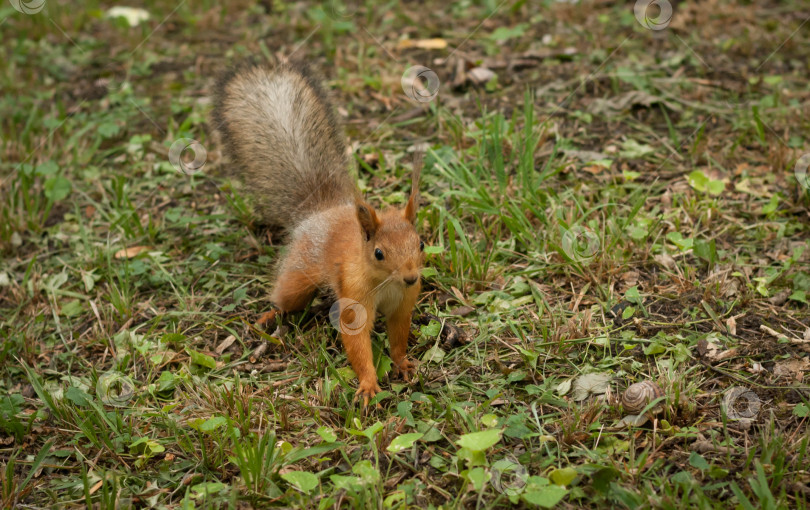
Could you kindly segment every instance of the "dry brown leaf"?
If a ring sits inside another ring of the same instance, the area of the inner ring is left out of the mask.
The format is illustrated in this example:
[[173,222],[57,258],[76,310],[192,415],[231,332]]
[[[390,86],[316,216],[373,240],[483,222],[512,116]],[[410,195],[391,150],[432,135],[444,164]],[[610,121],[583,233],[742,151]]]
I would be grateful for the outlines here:
[[235,342],[236,338],[234,335],[230,335],[226,338],[216,347],[215,352],[220,355],[229,347]]
[[715,358],[709,360],[719,362],[734,357],[738,354],[739,350],[738,348],[732,348],[725,351],[716,354]]
[[484,84],[488,83],[491,79],[497,76],[496,73],[489,69],[484,67],[476,67],[468,71],[468,76],[471,81],[476,84]]
[[102,480],[104,479],[100,480],[89,490],[89,494],[91,495],[93,494],[100,489],[103,484],[104,480]]
[[697,349],[699,356],[711,359],[712,357],[716,356],[719,351],[719,347],[715,344],[704,338],[698,341],[697,345]]
[[625,289],[632,287],[638,284],[639,278],[640,277],[639,272],[635,271],[627,271],[621,275],[622,282]]
[[255,324],[258,329],[264,329],[268,323],[275,321],[275,318],[278,312],[274,309],[269,310],[269,311],[262,314]]
[[573,399],[578,402],[585,400],[590,396],[604,395],[608,390],[610,382],[612,378],[609,374],[603,373],[592,373],[579,376],[573,383]]
[[588,163],[592,161],[608,159],[608,156],[601,152],[596,151],[582,150],[578,150],[572,149],[565,151],[565,155],[574,157],[578,159],[583,163]]
[[723,446],[715,446],[711,441],[705,440],[698,440],[691,444],[691,449],[699,453],[713,453],[728,454],[734,452],[731,448]]
[[803,359],[794,359],[777,362],[774,367],[773,374],[778,377],[781,377],[798,382],[802,382],[805,372],[810,371],[810,360],[802,358]]
[[593,175],[596,175],[602,172],[606,169],[603,165],[591,165],[584,167],[583,170]]
[[463,294],[459,289],[454,286],[451,286],[451,292],[452,290],[454,296],[462,303],[466,303],[467,302],[463,295]]
[[720,346],[704,338],[698,341],[697,350],[700,356],[709,361],[715,363],[734,357],[738,354],[738,348],[732,348],[724,351],[720,351]]
[[723,292],[723,297],[733,297],[739,295],[739,286],[740,288],[739,280],[735,279],[730,279],[732,280],[727,280],[727,284]]
[[672,257],[667,253],[661,253],[663,254],[654,255],[654,260],[666,268],[672,270],[676,266],[676,262],[673,257]]
[[250,363],[256,363],[264,354],[267,350],[269,346],[269,342],[263,342],[250,354],[249,359]]
[[775,306],[782,306],[787,300],[791,293],[791,291],[786,289],[786,290],[781,291],[769,298],[769,302]]
[[127,259],[132,258],[143,252],[153,249],[148,246],[134,246],[117,251],[114,255],[114,259]]
[[450,310],[449,314],[451,315],[463,317],[468,315],[474,311],[475,311],[475,307],[468,306],[464,306],[458,307]]
[[399,41],[397,48],[402,49],[416,48],[430,50],[438,50],[447,48],[448,44],[447,41],[441,38],[434,38],[430,39],[420,39],[416,40],[406,39]]
[[736,320],[734,316],[730,317],[726,320],[726,325],[728,329],[729,334],[733,336],[737,335],[736,334]]
[[615,111],[623,111],[635,106],[640,106],[649,107],[656,103],[660,103],[666,106],[669,110],[679,111],[680,107],[661,98],[640,90],[636,90],[607,99],[597,98],[588,107],[588,112],[597,114],[608,113]]

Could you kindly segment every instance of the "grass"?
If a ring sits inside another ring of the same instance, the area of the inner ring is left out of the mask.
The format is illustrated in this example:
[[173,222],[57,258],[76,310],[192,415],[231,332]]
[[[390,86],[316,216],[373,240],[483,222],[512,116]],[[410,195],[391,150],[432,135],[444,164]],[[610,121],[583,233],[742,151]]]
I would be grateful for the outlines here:
[[[7,3],[0,8],[4,50],[0,79],[0,317],[0,507],[124,507],[491,508],[522,507],[804,508],[808,501],[808,395],[810,196],[796,164],[810,150],[806,53],[810,12],[802,2],[674,2],[674,16],[664,30],[647,30],[627,4],[554,2],[344,3],[146,1],[150,19],[135,27],[103,15],[111,5],[90,1],[78,7],[51,0],[37,13],[23,14]],[[255,326],[268,303],[280,236],[252,219],[248,198],[232,185],[209,114],[209,94],[215,75],[242,58],[269,59],[295,54],[326,74],[353,149],[360,188],[379,206],[406,201],[412,151],[426,149],[419,223],[428,260],[409,353],[420,365],[413,385],[387,379],[391,368],[382,327],[373,339],[383,391],[368,413],[352,401],[356,382],[326,312],[330,304],[321,298],[275,333]],[[632,383],[653,380],[664,390],[660,414],[629,428],[620,396]],[[399,79],[414,64],[430,67],[442,83],[434,99],[423,103],[409,101]],[[205,168],[189,174],[178,171],[173,144],[186,137],[204,148]],[[494,71],[477,84],[475,66]]]

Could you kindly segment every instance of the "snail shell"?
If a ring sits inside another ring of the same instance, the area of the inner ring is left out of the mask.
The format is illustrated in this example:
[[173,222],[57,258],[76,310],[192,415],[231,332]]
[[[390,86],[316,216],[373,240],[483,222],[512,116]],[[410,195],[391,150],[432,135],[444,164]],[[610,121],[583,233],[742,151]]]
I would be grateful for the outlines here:
[[[653,382],[649,381],[642,381],[631,385],[626,389],[622,397],[622,405],[626,412],[635,415],[639,414],[649,403],[663,396],[664,393],[660,386]],[[661,405],[657,405],[648,412],[655,414],[660,413],[663,409]]]

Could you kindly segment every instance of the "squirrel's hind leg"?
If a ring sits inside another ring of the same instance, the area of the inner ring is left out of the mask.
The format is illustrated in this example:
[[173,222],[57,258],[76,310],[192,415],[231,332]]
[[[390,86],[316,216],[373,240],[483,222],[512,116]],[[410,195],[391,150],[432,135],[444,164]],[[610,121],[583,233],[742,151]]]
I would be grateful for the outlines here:
[[275,287],[271,296],[271,300],[278,309],[283,312],[291,312],[303,310],[309,302],[311,302],[318,287],[315,279],[306,273],[301,271],[289,271],[283,273],[278,276]]

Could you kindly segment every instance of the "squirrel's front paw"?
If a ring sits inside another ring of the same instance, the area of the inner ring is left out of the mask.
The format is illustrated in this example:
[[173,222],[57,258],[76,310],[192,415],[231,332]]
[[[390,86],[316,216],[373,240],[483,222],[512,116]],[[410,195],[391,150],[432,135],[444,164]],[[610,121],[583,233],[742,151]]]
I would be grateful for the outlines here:
[[367,407],[370,399],[374,397],[381,389],[377,383],[376,379],[368,379],[370,380],[360,381],[360,383],[357,391],[355,394],[355,401],[362,396],[363,402],[363,408]]
[[394,362],[393,371],[393,376],[401,376],[406,382],[410,382],[410,378],[415,375],[416,371],[416,365],[407,358],[403,358],[400,362]]

